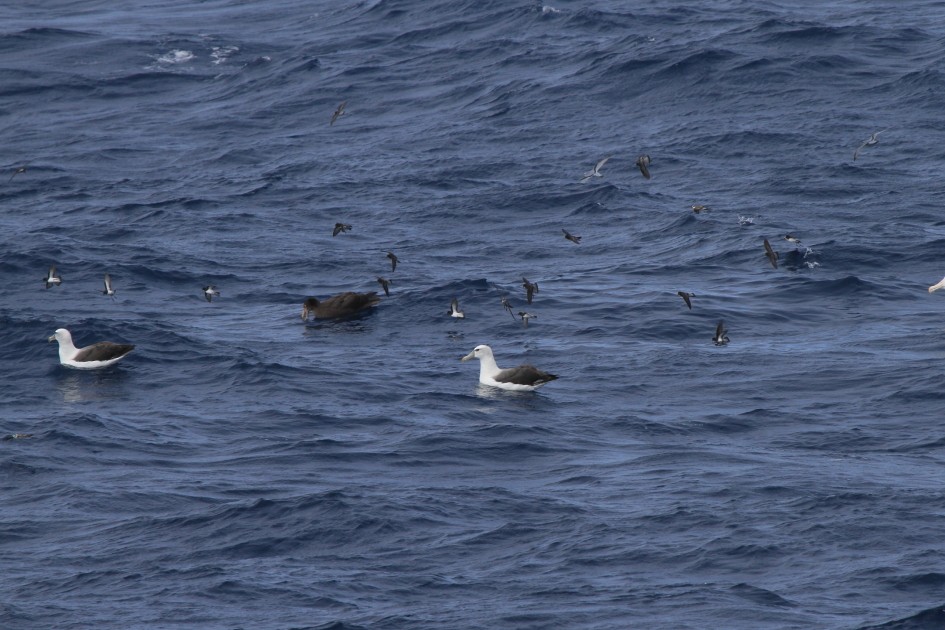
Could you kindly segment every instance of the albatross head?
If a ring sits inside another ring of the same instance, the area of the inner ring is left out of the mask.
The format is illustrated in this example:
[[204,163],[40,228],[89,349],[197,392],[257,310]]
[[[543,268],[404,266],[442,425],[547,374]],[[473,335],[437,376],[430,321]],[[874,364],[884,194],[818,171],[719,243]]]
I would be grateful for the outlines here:
[[487,345],[478,345],[467,355],[462,358],[461,361],[466,361],[475,358],[489,357],[493,357],[493,353],[491,347]]
[[48,338],[48,342],[58,341],[62,343],[72,343],[71,333],[66,329],[60,328],[55,331],[55,333]]

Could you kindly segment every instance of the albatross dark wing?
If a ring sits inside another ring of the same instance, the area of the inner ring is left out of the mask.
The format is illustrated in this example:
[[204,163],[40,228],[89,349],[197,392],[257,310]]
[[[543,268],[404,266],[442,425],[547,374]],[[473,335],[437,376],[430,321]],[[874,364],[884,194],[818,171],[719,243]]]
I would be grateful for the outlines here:
[[99,342],[79,350],[73,360],[77,362],[106,361],[122,357],[136,347],[132,344],[118,344],[110,342]]
[[528,385],[533,386],[542,384],[557,379],[558,376],[550,374],[530,365],[522,365],[512,368],[503,369],[494,377],[497,382],[502,382],[520,385]]

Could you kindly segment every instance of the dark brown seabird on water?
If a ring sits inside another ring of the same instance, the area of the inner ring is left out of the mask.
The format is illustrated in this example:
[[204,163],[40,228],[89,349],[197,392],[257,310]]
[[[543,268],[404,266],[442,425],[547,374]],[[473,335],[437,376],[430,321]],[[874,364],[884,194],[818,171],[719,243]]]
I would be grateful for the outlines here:
[[566,229],[562,229],[565,238],[570,241],[576,244],[580,244],[582,237],[570,234]]
[[301,318],[306,321],[312,316],[318,319],[325,319],[340,318],[354,315],[371,308],[379,303],[380,299],[375,292],[360,293],[352,292],[346,292],[320,301],[313,297],[307,298],[303,303]]
[[351,225],[338,222],[334,227],[332,236],[334,237],[338,235],[339,233],[343,233],[348,231],[352,229]]

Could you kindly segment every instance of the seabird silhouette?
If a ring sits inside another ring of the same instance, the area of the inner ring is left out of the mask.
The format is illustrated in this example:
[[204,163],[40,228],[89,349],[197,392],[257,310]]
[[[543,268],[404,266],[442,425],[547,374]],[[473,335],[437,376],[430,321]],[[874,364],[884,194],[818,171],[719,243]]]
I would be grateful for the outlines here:
[[216,289],[214,285],[208,285],[203,288],[203,292],[207,301],[211,303],[214,296],[220,296],[220,292]]
[[720,320],[717,326],[715,334],[713,340],[716,346],[720,346],[725,344],[730,341],[727,335],[727,331],[724,326],[724,322]]
[[691,209],[692,209],[694,213],[698,214],[704,211],[708,211],[709,209],[707,206],[703,205],[691,205]]
[[106,273],[104,276],[104,288],[102,292],[105,295],[110,296],[114,296],[116,292],[112,284],[110,274]]
[[793,244],[797,247],[801,245],[801,240],[796,237],[790,234],[786,234],[783,238],[787,241]]
[[338,235],[339,233],[343,233],[348,231],[352,229],[352,225],[341,223],[340,222],[335,224],[332,236],[334,237]]
[[856,161],[859,152],[865,147],[875,145],[878,141],[878,135],[884,132],[886,130],[882,130],[874,133],[856,149],[853,156],[853,160]]
[[337,119],[344,115],[345,115],[345,111],[346,101],[343,101],[336,109],[333,114],[330,121],[330,127],[335,123]]
[[451,302],[450,309],[448,313],[451,317],[458,318],[465,318],[465,315],[463,311],[461,311],[457,299],[453,298]]
[[306,322],[310,316],[321,319],[339,318],[354,315],[371,308],[381,301],[375,292],[362,293],[346,292],[321,301],[311,296],[304,301],[301,317]]
[[398,257],[391,252],[387,252],[387,256],[391,261],[392,268],[392,272],[394,272],[399,261]]
[[695,294],[683,291],[678,291],[677,294],[679,296],[683,299],[690,310],[692,309],[691,302],[691,298],[696,296]]
[[15,169],[10,178],[8,182],[12,181],[15,176],[22,173],[26,172],[27,169],[24,165],[23,167],[19,167]]
[[651,161],[649,155],[642,155],[637,158],[635,163],[641,172],[644,178],[647,179],[651,179],[650,173],[648,167]]
[[393,282],[389,280],[382,277],[377,277],[377,281],[382,287],[384,291],[386,296],[390,296],[389,290],[389,286]]
[[576,244],[580,244],[582,237],[570,234],[566,229],[562,229],[565,238],[570,241]]
[[487,345],[478,345],[467,355],[460,360],[465,361],[475,358],[480,359],[480,383],[508,390],[525,391],[533,391],[546,383],[558,378],[557,376],[543,371],[531,365],[525,364],[513,368],[501,369],[497,366],[491,347]]
[[509,312],[514,321],[515,317],[512,306],[507,297],[503,297],[501,300],[501,303],[505,309]]
[[771,263],[773,268],[777,269],[778,265],[779,253],[774,251],[771,246],[768,240],[764,239],[765,254]]
[[527,304],[532,304],[533,294],[539,292],[538,284],[529,282],[526,278],[523,277],[523,286],[526,290]]
[[610,158],[612,156],[608,156],[598,161],[591,171],[586,172],[582,177],[579,183],[583,183],[593,177],[602,177],[601,169],[606,163]]
[[56,330],[54,334],[48,338],[49,342],[58,341],[60,362],[64,366],[86,369],[91,369],[103,367],[114,364],[135,348],[133,344],[119,344],[106,341],[99,342],[83,348],[77,348],[73,343],[71,333],[66,329],[61,328]]
[[56,275],[56,266],[51,264],[47,275],[44,279],[45,288],[47,289],[54,285],[60,285],[63,277]]
[[522,320],[525,328],[527,328],[529,319],[533,318],[537,318],[537,315],[531,314],[521,310],[518,314]]

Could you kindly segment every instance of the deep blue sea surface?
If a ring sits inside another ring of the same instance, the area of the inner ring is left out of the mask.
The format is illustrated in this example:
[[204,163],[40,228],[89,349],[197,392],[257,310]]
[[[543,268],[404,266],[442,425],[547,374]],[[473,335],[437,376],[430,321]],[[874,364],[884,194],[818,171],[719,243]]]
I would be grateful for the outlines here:
[[[33,434],[0,442],[0,624],[1,628],[668,629],[945,628],[945,293],[926,290],[944,276],[945,2],[678,2],[451,0],[134,2],[50,0],[0,5],[0,434]],[[458,361],[477,344],[490,344],[503,368],[528,361],[561,377],[536,392],[509,392],[478,385],[479,364]],[[48,336],[62,326],[82,345],[104,339],[137,344],[124,362],[95,372],[62,367]],[[371,313],[348,321],[301,321],[303,299],[379,289],[378,275],[391,279],[391,294]],[[503,297],[535,316],[527,328],[499,304]],[[54,263],[64,282],[46,290],[41,278]],[[732,341],[717,348],[711,338],[722,319]],[[609,156],[600,177],[578,182],[599,159]],[[764,239],[781,255],[776,270],[764,255]],[[101,295],[103,274],[111,274],[117,295]],[[527,306],[522,277],[541,287]],[[650,155],[649,180],[634,165],[639,155]],[[208,304],[200,289],[210,283],[222,294]],[[454,296],[467,319],[446,316]],[[694,292],[689,311],[677,291]],[[333,238],[335,222],[353,225]],[[343,100],[347,113],[328,124]]]

